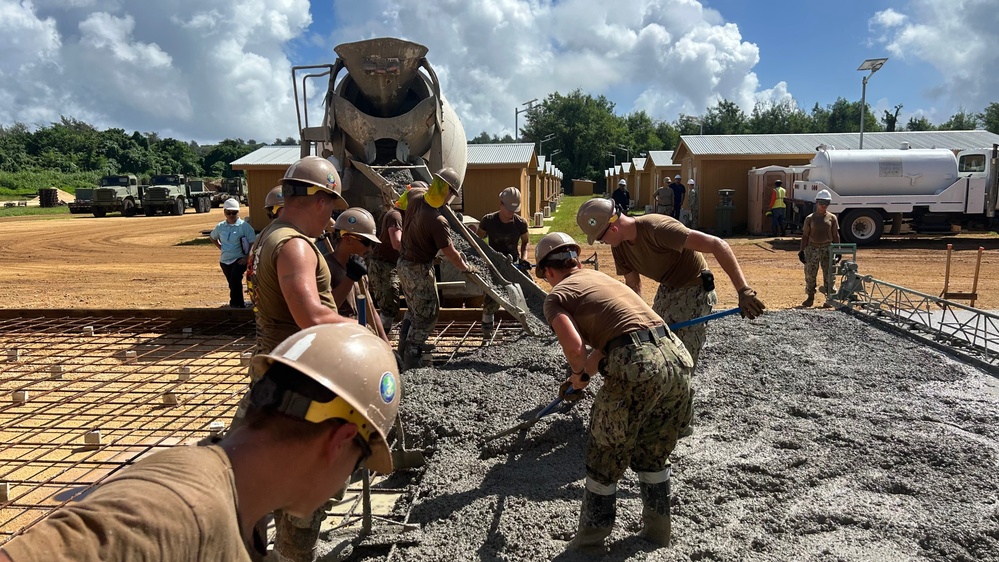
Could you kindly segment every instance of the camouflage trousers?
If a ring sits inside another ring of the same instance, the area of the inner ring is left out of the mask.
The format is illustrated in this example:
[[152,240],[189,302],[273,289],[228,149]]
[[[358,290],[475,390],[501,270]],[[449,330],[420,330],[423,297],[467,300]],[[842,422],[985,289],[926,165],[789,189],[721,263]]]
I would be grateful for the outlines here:
[[636,472],[660,472],[669,465],[669,457],[679,438],[680,432],[690,424],[692,417],[692,395],[690,384],[693,362],[676,335],[668,332],[668,337],[655,342],[618,347],[608,356],[604,384],[596,396],[591,410],[590,437],[586,450],[586,475],[606,487],[615,484],[629,467]]
[[406,298],[407,306],[406,318],[410,319],[411,325],[406,339],[409,344],[423,345],[434,329],[440,313],[440,304],[435,282],[435,278],[432,265],[415,263],[400,259],[397,266],[397,270],[402,291]]
[[834,283],[833,276],[829,266],[829,245],[824,245],[818,246],[808,245],[805,249],[805,259],[806,263],[804,265],[806,294],[813,297],[816,291],[817,279],[817,274],[820,266],[822,270],[824,283],[819,292],[826,293],[826,287],[832,287]]
[[371,258],[367,261],[368,269],[368,276],[370,283],[370,289],[376,306],[381,314],[395,317],[400,310],[400,281],[396,271],[396,264],[377,258]]
[[[661,284],[655,296],[652,309],[663,319],[667,326],[711,314],[712,307],[717,300],[714,290],[706,293],[701,285],[679,288],[669,288]],[[706,323],[701,323],[683,329],[677,330],[676,334],[692,358],[694,367],[696,366],[700,351],[706,339]]]

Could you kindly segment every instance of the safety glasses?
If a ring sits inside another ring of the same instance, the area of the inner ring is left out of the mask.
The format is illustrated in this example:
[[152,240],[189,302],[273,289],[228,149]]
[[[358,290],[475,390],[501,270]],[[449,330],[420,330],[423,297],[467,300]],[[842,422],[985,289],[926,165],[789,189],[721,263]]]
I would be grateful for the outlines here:
[[351,234],[344,234],[344,237],[353,239],[358,241],[366,247],[371,247],[373,243],[371,240],[358,236]]
[[238,211],[232,210],[234,211],[224,211],[224,214],[227,216],[234,216],[238,215]]

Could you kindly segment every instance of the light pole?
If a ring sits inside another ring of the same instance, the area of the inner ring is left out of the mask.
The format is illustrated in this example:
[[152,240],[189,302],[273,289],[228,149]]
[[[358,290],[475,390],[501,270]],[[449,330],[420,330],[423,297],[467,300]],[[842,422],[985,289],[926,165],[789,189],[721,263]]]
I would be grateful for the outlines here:
[[514,139],[519,141],[519,124],[518,119],[520,113],[526,112],[533,108],[533,104],[538,101],[536,98],[520,104],[528,107],[522,109],[518,108],[515,108],[515,124]]
[[618,145],[617,149],[625,151],[627,156],[627,162],[631,163],[630,153],[630,149],[627,147],[623,145]]
[[886,58],[877,58],[875,59],[868,59],[863,62],[857,70],[860,71],[865,71],[869,70],[871,73],[863,77],[862,84],[862,97],[860,110],[861,114],[860,125],[860,133],[859,148],[863,150],[863,142],[864,122],[866,111],[866,86],[869,78],[883,66],[888,59]]
[[610,158],[611,167],[612,166],[613,168],[613,163],[615,156],[615,154],[611,152],[608,152],[604,154]]
[[554,140],[555,136],[554,133],[549,133],[549,134],[539,141],[538,152],[539,154],[544,152],[543,151],[543,143],[549,141]]

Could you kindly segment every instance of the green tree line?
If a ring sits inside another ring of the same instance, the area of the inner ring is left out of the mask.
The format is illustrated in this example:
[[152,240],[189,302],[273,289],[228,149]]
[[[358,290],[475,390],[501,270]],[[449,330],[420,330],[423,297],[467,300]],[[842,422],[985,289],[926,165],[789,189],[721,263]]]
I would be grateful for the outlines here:
[[[100,130],[87,123],[63,116],[60,121],[32,130],[22,122],[0,127],[0,196],[22,196],[35,194],[39,188],[54,186],[72,192],[77,188],[94,186],[99,177],[110,174],[134,174],[146,181],[151,174],[174,173],[215,178],[228,177],[242,174],[231,170],[229,163],[264,145],[255,140],[227,139],[215,145],[200,145],[196,142],[161,137],[155,132],[127,132],[119,127]],[[276,139],[274,144],[298,145],[296,138]]]
[[[732,101],[721,100],[702,115],[681,115],[674,121],[658,121],[641,111],[621,116],[615,113],[615,104],[603,96],[594,97],[577,89],[566,95],[555,92],[529,110],[518,141],[507,135],[503,138],[483,132],[468,142],[484,143],[539,142],[545,138],[542,154],[552,155],[551,161],[562,170],[566,178],[602,179],[604,170],[615,163],[656,150],[673,150],[678,146],[681,135],[781,134],[837,132],[860,132],[861,104],[841,98],[822,108],[817,102],[809,112],[800,109],[793,101],[759,102],[748,115]],[[898,120],[903,106],[898,105],[878,118],[868,104],[864,109],[865,132],[882,131],[972,130],[982,128],[999,134],[999,103],[993,102],[981,112],[959,111],[941,125],[933,125],[924,117],[911,117],[903,126]]]

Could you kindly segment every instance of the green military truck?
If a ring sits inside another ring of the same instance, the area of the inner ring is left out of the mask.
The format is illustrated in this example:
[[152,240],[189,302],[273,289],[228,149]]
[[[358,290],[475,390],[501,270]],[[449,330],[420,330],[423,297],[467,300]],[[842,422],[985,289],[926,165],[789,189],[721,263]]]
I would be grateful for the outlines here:
[[68,203],[68,206],[70,213],[75,214],[88,213],[92,212],[92,203],[94,188],[77,188],[75,191],[75,198],[73,202]]
[[220,207],[228,198],[234,198],[243,205],[248,205],[247,192],[245,178],[241,176],[227,178],[223,178],[218,191],[214,192],[212,199],[212,207]]
[[159,174],[151,177],[150,186],[144,190],[143,205],[146,215],[151,216],[162,210],[163,214],[183,215],[187,207],[193,207],[197,213],[207,213],[211,208],[211,202],[212,192],[205,190],[203,181],[199,179],[188,180],[184,174]]
[[119,212],[124,216],[129,217],[133,216],[142,209],[142,190],[144,186],[140,186],[135,175],[108,175],[101,178],[99,185],[93,192],[91,203],[91,211],[95,217],[104,217],[109,212]]

